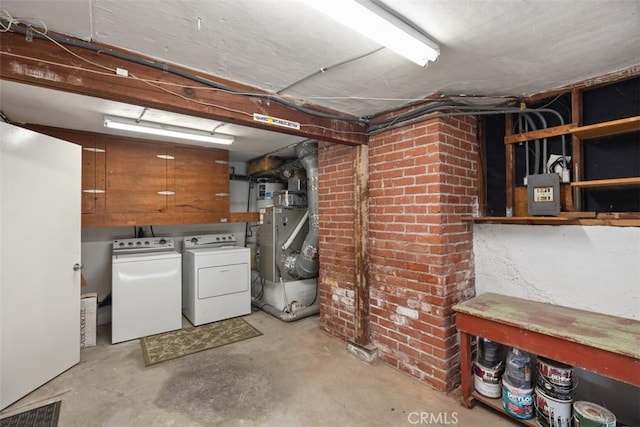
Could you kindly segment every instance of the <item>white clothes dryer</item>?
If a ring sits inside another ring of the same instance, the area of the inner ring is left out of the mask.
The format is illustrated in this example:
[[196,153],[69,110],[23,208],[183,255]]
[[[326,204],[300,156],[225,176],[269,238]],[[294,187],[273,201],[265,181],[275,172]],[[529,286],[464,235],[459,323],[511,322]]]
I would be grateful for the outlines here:
[[174,241],[170,238],[157,237],[113,240],[112,273],[112,344],[178,329],[182,327],[181,303],[181,253],[174,251]]
[[184,236],[183,255],[183,314],[195,326],[249,314],[251,310],[250,279],[250,248],[236,246],[236,237],[231,233],[188,236]]

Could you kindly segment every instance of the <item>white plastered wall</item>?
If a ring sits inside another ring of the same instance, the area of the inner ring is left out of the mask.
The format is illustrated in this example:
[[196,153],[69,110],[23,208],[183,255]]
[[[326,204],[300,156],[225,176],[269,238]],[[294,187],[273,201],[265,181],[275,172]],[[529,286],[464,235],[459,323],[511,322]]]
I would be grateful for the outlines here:
[[640,320],[640,227],[568,226],[534,226],[487,224],[476,224],[474,228],[474,248],[476,275],[476,294],[491,292],[545,302],[622,317]]
[[[640,227],[507,225],[501,224],[475,224],[474,229],[474,248],[477,295],[490,292],[633,319],[640,320]],[[638,388],[615,381],[581,370],[576,370],[575,376],[579,382],[573,400],[588,400],[607,407],[614,412],[618,419],[632,425],[640,425],[640,414],[638,410],[640,392]]]

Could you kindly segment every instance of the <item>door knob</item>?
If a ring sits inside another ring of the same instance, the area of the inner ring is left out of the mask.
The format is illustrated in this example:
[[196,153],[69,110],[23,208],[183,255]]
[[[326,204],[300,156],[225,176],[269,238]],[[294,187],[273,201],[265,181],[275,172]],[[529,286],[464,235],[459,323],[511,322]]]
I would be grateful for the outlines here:
[[83,264],[77,263],[75,265],[74,263],[73,270],[76,271],[82,270],[83,266]]

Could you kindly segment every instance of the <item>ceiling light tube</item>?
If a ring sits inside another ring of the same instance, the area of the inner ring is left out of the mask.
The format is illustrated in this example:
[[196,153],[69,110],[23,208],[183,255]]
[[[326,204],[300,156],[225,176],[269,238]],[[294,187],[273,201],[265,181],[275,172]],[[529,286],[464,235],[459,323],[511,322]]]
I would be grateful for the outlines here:
[[309,3],[315,8],[352,29],[390,49],[425,68],[429,61],[435,61],[438,57],[440,52],[437,44],[420,33],[389,12],[370,0],[357,0],[327,1],[313,0]]
[[108,128],[148,134],[154,135],[171,137],[196,141],[227,145],[231,145],[234,141],[234,136],[220,134],[194,129],[145,121],[138,121],[134,119],[111,116],[104,115],[104,126]]

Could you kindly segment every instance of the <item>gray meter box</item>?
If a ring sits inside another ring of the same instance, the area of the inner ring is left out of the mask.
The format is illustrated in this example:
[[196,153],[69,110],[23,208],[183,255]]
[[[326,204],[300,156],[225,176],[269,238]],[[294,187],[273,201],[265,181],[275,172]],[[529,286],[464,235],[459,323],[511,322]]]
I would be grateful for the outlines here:
[[543,174],[529,175],[527,179],[528,211],[529,215],[560,215],[560,178],[558,174],[554,173],[549,174]]

